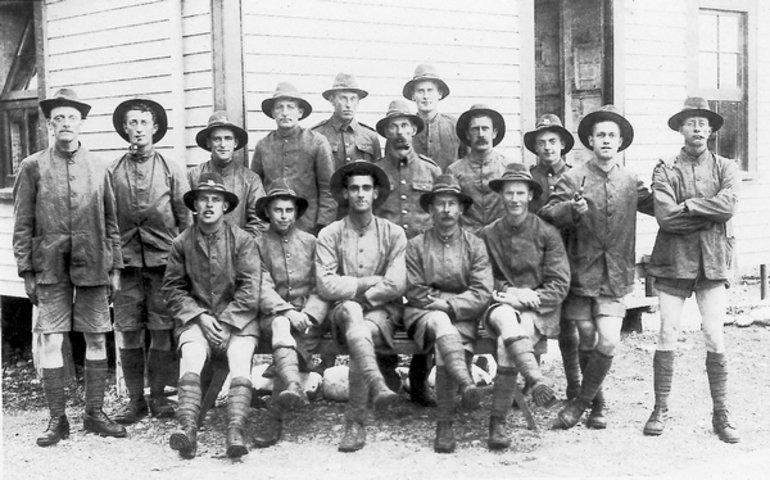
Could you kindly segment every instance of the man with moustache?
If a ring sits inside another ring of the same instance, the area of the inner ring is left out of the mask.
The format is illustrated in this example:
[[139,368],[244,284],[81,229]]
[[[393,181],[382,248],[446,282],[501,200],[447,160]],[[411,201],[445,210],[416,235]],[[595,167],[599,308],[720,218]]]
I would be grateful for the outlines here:
[[[190,225],[190,213],[184,204],[183,196],[189,189],[183,168],[157,151],[154,146],[165,136],[167,128],[166,112],[160,104],[149,99],[137,98],[123,101],[113,112],[113,124],[119,135],[130,143],[129,151],[112,163],[110,170],[116,198],[118,222],[121,234],[124,267],[121,278],[121,291],[115,296],[114,307],[116,336],[124,378],[130,401],[114,418],[118,423],[133,424],[150,412],[156,418],[171,418],[174,414],[173,408],[163,395],[165,386],[170,380],[176,360],[172,347],[173,320],[167,313],[161,290],[167,255],[173,239]],[[145,329],[150,333],[150,346],[147,356],[147,374],[150,391],[149,407],[144,397],[145,357],[142,333]]]

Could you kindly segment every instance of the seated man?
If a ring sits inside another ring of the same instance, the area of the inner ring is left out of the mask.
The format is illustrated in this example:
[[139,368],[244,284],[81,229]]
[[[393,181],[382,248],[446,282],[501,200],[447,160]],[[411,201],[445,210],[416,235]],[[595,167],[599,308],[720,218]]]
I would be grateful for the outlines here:
[[182,429],[170,435],[170,446],[184,458],[194,458],[197,447],[197,421],[201,406],[201,393],[200,372],[213,353],[226,354],[231,376],[228,405],[227,457],[236,458],[248,453],[243,434],[251,400],[251,360],[258,338],[257,312],[260,292],[261,270],[257,245],[252,236],[232,223],[225,222],[223,216],[236,208],[239,198],[225,189],[221,175],[214,173],[203,173],[199,179],[197,187],[183,195],[186,206],[197,213],[197,222],[174,239],[169,256],[163,286],[164,297],[170,313],[176,322],[175,334],[180,356],[179,403],[176,415]]
[[323,332],[321,328],[328,309],[328,304],[316,295],[314,264],[317,238],[296,228],[295,223],[307,210],[309,202],[295,194],[285,179],[278,179],[270,186],[267,194],[258,201],[257,205],[259,218],[269,223],[269,229],[258,241],[263,270],[260,298],[260,330],[272,339],[273,357],[277,372],[273,386],[273,401],[269,409],[264,429],[254,439],[255,446],[262,448],[276,444],[280,439],[283,415],[287,411],[307,404],[307,398],[300,380],[300,360],[304,368],[309,367],[312,354],[318,346]]
[[471,197],[462,193],[458,181],[453,175],[443,174],[435,180],[432,191],[421,195],[420,202],[422,208],[432,214],[433,227],[408,242],[406,258],[408,287],[406,293],[408,304],[404,313],[405,328],[416,343],[426,352],[436,346],[436,390],[439,412],[434,450],[441,453],[452,453],[455,448],[453,425],[456,393],[459,385],[462,396],[462,406],[467,409],[475,409],[479,406],[480,395],[469,373],[466,362],[466,352],[471,355],[478,325],[478,319],[487,307],[491,297],[492,287],[492,274],[487,253],[483,241],[459,226],[459,218],[473,203]]
[[558,330],[561,304],[567,294],[570,280],[568,260],[559,231],[528,211],[528,204],[543,192],[524,164],[511,163],[501,177],[489,182],[490,188],[502,196],[507,215],[483,229],[479,236],[486,241],[493,270],[495,289],[492,305],[484,319],[487,332],[497,337],[499,367],[494,387],[488,444],[490,449],[505,449],[511,444],[505,430],[506,417],[512,402],[518,370],[532,387],[532,397],[537,405],[548,407],[556,401],[555,393],[545,382],[533,352],[533,344],[543,336],[553,336]]
[[334,303],[328,313],[334,335],[346,343],[350,354],[349,399],[344,436],[339,446],[339,451],[348,452],[360,450],[365,445],[365,431],[363,423],[370,394],[376,407],[384,408],[397,401],[398,395],[387,387],[376,361],[374,346],[391,345],[395,328],[401,323],[402,298],[406,285],[405,256],[406,236],[402,228],[387,220],[374,216],[373,208],[384,201],[390,191],[390,183],[384,171],[374,164],[362,161],[348,163],[336,170],[331,179],[331,190],[337,201],[348,205],[348,215],[321,230],[318,238],[315,265],[318,292],[323,299]]

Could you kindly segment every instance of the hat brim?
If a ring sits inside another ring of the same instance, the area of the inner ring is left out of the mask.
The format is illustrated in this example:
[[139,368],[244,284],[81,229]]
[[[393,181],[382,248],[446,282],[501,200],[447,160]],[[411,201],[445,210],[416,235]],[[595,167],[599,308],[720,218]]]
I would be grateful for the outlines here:
[[376,131],[383,137],[387,138],[387,132],[389,123],[392,119],[399,118],[409,118],[416,126],[417,130],[415,134],[416,135],[420,133],[424,130],[425,125],[423,120],[419,116],[412,114],[397,114],[399,115],[387,116],[379,120],[376,125]]
[[277,199],[289,199],[295,201],[297,208],[297,214],[295,220],[299,219],[307,211],[309,204],[306,199],[286,193],[283,193],[271,196],[264,196],[258,199],[256,205],[256,210],[258,218],[270,224],[270,219],[266,212],[267,208],[272,200]]
[[472,197],[460,192],[449,189],[438,189],[433,191],[422,194],[419,199],[420,206],[425,212],[430,213],[430,207],[436,195],[443,194],[451,194],[456,195],[464,206],[464,214],[468,212],[468,209],[474,204]]
[[574,146],[575,141],[573,135],[563,127],[556,125],[550,125],[533,130],[525,133],[524,138],[525,147],[534,154],[537,155],[536,147],[537,135],[542,132],[547,131],[551,131],[559,134],[564,143],[564,147],[561,152],[562,156],[567,154]]
[[506,131],[506,125],[503,116],[498,112],[492,109],[472,109],[465,112],[459,117],[456,126],[456,134],[463,144],[468,145],[470,144],[467,135],[468,124],[469,124],[471,118],[477,115],[487,115],[491,117],[493,122],[493,127],[497,130],[497,134],[493,142],[493,146],[497,146],[504,138]]
[[500,178],[491,180],[488,184],[489,188],[495,192],[500,193],[503,187],[506,182],[519,182],[528,183],[533,192],[533,200],[539,199],[543,192],[542,186],[536,181],[523,178]]
[[353,171],[365,171],[376,179],[379,191],[378,198],[373,201],[373,208],[377,207],[386,201],[390,193],[391,185],[388,175],[379,167],[372,163],[364,161],[354,161],[346,164],[337,169],[333,174],[330,180],[330,190],[335,200],[339,206],[346,206],[346,201],[342,193],[344,188],[343,181],[346,174]]
[[188,209],[195,212],[195,207],[194,203],[197,195],[200,192],[210,192],[222,194],[230,207],[223,213],[227,214],[233,211],[238,206],[239,202],[238,196],[231,192],[206,188],[195,188],[197,189],[190,190],[183,195],[184,202]]
[[708,119],[712,129],[712,132],[717,132],[724,125],[724,118],[720,115],[712,110],[700,109],[689,109],[678,112],[669,118],[668,123],[669,128],[678,132],[686,119],[697,116],[698,117],[704,117]]
[[413,100],[413,95],[414,89],[416,84],[421,82],[428,81],[436,83],[440,88],[444,92],[440,94],[439,102],[445,98],[450,95],[450,90],[448,86],[444,81],[439,78],[423,77],[421,78],[414,78],[408,81],[404,86],[402,90],[402,95],[407,99],[411,101]]
[[282,95],[278,97],[273,97],[263,100],[261,107],[263,113],[272,119],[274,119],[272,111],[276,101],[280,99],[288,99],[297,101],[303,110],[303,115],[299,118],[302,120],[308,117],[312,112],[312,106],[308,101],[300,97],[288,95]]
[[167,115],[165,109],[158,103],[152,100],[139,98],[127,100],[118,105],[113,113],[113,126],[120,137],[126,141],[130,141],[128,134],[124,131],[124,122],[125,114],[135,105],[139,103],[146,104],[153,110],[157,127],[157,131],[153,135],[153,144],[157,143],[164,137],[167,132]]
[[616,123],[619,127],[623,142],[618,149],[618,152],[625,150],[632,144],[634,137],[634,130],[630,122],[621,115],[608,111],[598,111],[587,114],[581,121],[578,127],[578,135],[581,142],[587,149],[591,150],[592,148],[588,140],[592,133],[593,126],[597,123],[605,121],[610,121]]
[[81,114],[82,118],[86,118],[91,109],[90,105],[80,102],[62,98],[54,98],[52,99],[46,99],[39,102],[39,106],[43,113],[46,119],[50,119],[51,115],[51,111],[55,108],[64,106],[68,107],[72,107],[78,110]]
[[333,95],[339,92],[352,92],[357,94],[360,101],[368,96],[368,92],[364,90],[359,88],[345,87],[341,87],[337,88],[332,88],[323,92],[321,96],[328,101],[332,101]]
[[233,131],[238,144],[234,151],[237,151],[247,146],[248,142],[248,133],[243,129],[233,124],[227,123],[218,124],[210,125],[199,132],[196,136],[196,142],[199,147],[207,151],[212,151],[208,145],[207,142],[212,131],[219,128],[226,129]]

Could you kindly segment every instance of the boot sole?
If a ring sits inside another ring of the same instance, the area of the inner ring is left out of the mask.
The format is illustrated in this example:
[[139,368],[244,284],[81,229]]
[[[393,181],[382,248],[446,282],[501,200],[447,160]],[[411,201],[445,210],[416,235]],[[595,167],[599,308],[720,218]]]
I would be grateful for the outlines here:
[[501,442],[492,442],[488,441],[488,448],[491,450],[504,450],[509,448],[510,446],[510,442],[503,443]]
[[456,450],[456,445],[452,445],[450,446],[434,446],[434,452],[439,453],[452,453]]
[[263,448],[267,448],[276,445],[279,441],[279,439],[275,438],[277,439],[273,439],[265,441],[260,439],[255,439],[253,442],[253,446],[256,448],[262,449]]
[[606,429],[607,425],[606,421],[604,420],[599,421],[592,419],[589,417],[586,422],[586,427],[590,429],[597,430],[601,430]]
[[475,410],[479,408],[481,401],[481,394],[479,390],[474,386],[465,390],[462,395],[461,405],[464,409],[469,410]]
[[248,454],[248,449],[243,445],[232,445],[227,448],[226,453],[226,457],[233,459],[239,458],[247,454]]
[[277,401],[280,406],[285,409],[290,410],[294,410],[302,407],[308,404],[307,399],[293,392],[287,391],[285,390],[279,394]]
[[37,439],[36,444],[41,447],[45,447],[55,445],[60,441],[66,439],[68,439],[70,435],[69,429],[67,429],[67,431],[54,441],[50,441],[47,439]]
[[395,393],[391,392],[378,395],[373,401],[374,407],[378,410],[386,410],[391,406],[398,402],[399,396]]
[[643,430],[643,434],[646,436],[659,436],[663,433],[663,429],[654,429],[645,427]]
[[347,453],[355,452],[361,450],[366,445],[364,444],[360,444],[362,445],[346,446],[340,446],[338,447],[338,451],[342,452]]
[[112,433],[100,431],[99,430],[86,427],[83,428],[87,433],[91,433],[96,434],[101,437],[106,437],[123,438],[127,437],[127,433],[125,430],[122,432]]
[[173,433],[169,440],[169,444],[172,449],[178,451],[180,455],[184,458],[195,458],[195,450],[185,434],[181,433]]

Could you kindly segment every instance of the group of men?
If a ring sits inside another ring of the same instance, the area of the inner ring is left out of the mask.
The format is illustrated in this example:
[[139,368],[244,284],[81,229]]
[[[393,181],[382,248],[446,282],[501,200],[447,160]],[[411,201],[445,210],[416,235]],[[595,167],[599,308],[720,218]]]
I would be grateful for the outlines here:
[[[155,148],[168,129],[164,107],[147,98],[122,102],[113,113],[114,130],[129,143],[128,152],[110,164],[100,160],[79,143],[78,136],[91,107],[66,88],[40,103],[55,144],[22,161],[15,186],[14,252],[28,296],[41,309],[34,329],[42,337],[41,366],[51,421],[36,443],[46,447],[68,437],[62,343],[67,331],[83,332],[86,340],[84,429],[105,436],[126,437],[125,427],[147,415],[177,419],[179,426],[168,442],[184,458],[195,457],[204,365],[215,355],[225,356],[230,370],[226,455],[235,459],[249,452],[244,432],[252,395],[251,361],[260,336],[271,341],[275,368],[273,398],[253,445],[266,448],[279,442],[285,414],[308,403],[300,381],[324,332],[330,332],[349,352],[349,399],[339,451],[352,452],[364,447],[366,407],[386,408],[399,399],[390,375],[394,358],[374,353],[392,345],[396,329],[405,330],[425,354],[435,354],[437,421],[434,450],[451,453],[456,448],[453,423],[458,392],[463,409],[478,409],[481,396],[468,371],[479,326],[497,342],[498,367],[490,410],[488,448],[503,449],[510,445],[506,424],[520,372],[537,406],[552,407],[558,396],[540,370],[533,346],[544,337],[558,337],[567,381],[566,401],[553,426],[571,429],[588,409],[587,427],[605,429],[603,384],[611,365],[625,311],[623,299],[634,287],[636,211],[656,215],[660,228],[650,267],[660,298],[662,325],[654,363],[655,407],[643,430],[646,435],[661,435],[667,419],[677,332],[683,301],[695,291],[703,316],[715,432],[727,443],[740,441],[727,412],[725,351],[722,327],[726,306],[725,285],[732,252],[731,217],[735,210],[738,179],[736,164],[707,150],[707,140],[724,122],[702,99],[690,98],[668,124],[685,138],[681,153],[656,165],[651,192],[618,162],[618,153],[632,145],[632,125],[611,104],[585,116],[578,126],[578,139],[594,155],[586,164],[571,169],[564,159],[575,140],[556,115],[543,115],[523,142],[539,159],[530,169],[495,150],[507,131],[502,114],[483,104],[474,105],[457,119],[439,112],[438,104],[450,91],[433,66],[420,64],[402,94],[417,104],[417,115],[404,100],[394,100],[374,130],[354,119],[358,102],[368,95],[350,74],[339,74],[323,96],[334,106],[332,117],[309,130],[298,123],[312,112],[311,104],[289,83],[280,83],[261,109],[278,127],[256,144],[250,170],[234,159],[234,153],[248,145],[248,133],[219,110],[196,136],[196,144],[211,153],[211,159],[186,172]],[[112,330],[108,303],[114,304],[116,335],[129,401],[111,420],[102,409],[107,370],[105,333]],[[430,403],[424,387],[427,358],[419,356],[410,376],[416,400]],[[163,395],[179,356],[178,403],[175,409]],[[142,344],[144,328],[150,333],[149,350]],[[378,135],[387,139],[382,157]],[[145,399],[145,372],[151,396]]]

